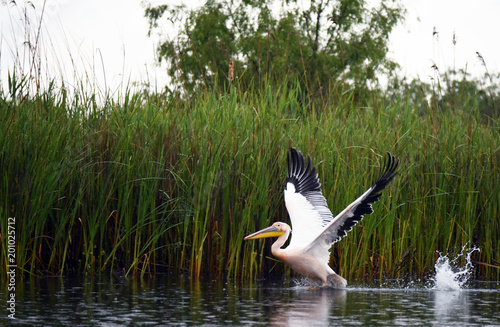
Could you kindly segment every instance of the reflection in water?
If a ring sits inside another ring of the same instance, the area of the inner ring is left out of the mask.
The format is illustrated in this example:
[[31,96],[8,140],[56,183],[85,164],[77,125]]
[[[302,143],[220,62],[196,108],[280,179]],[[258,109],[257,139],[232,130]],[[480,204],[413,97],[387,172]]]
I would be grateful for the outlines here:
[[[461,291],[441,291],[437,290],[439,291],[434,291],[434,318],[441,326],[449,324],[456,320],[456,317],[459,316],[470,317],[469,310],[469,304],[467,300],[467,296]],[[462,321],[464,324],[468,322],[467,319],[466,321]],[[468,321],[472,323],[474,321]]]
[[[489,289],[469,289],[456,292],[433,290],[423,288],[405,289],[358,287],[349,287],[345,289],[291,287],[281,281],[236,283],[222,280],[206,280],[196,281],[169,275],[146,279],[116,279],[101,276],[94,278],[50,278],[18,280],[16,284],[16,321],[6,321],[6,314],[0,315],[0,325],[101,326],[192,325],[267,326],[286,326],[367,325],[371,326],[406,325],[451,325],[464,322],[469,324],[500,325],[500,284],[495,284]],[[0,287],[0,302],[5,303],[7,294],[5,287]]]
[[326,288],[318,289],[297,288],[291,298],[285,302],[279,301],[275,303],[275,311],[271,316],[271,325],[276,326],[329,326],[330,308],[333,306],[340,307],[344,305],[346,297],[346,291],[341,289],[330,289]]

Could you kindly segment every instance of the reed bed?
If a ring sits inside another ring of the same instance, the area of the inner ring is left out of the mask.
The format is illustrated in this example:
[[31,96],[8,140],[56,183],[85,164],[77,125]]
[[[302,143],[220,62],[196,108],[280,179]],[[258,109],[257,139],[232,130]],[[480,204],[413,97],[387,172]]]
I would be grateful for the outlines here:
[[[310,155],[317,167],[324,194],[335,215],[371,185],[381,167],[386,150],[402,160],[399,174],[369,215],[332,249],[332,267],[346,278],[422,277],[432,271],[439,251],[457,253],[465,243],[482,249],[473,255],[476,266],[476,277],[495,279],[500,278],[500,142],[498,121],[483,122],[472,102],[467,110],[431,110],[419,114],[403,95],[388,104],[381,98],[375,98],[368,107],[356,107],[349,92],[333,95],[321,105],[300,102],[299,88],[277,88],[270,85],[244,88],[236,85],[226,92],[208,91],[190,98],[189,102],[167,95],[127,94],[120,103],[107,102],[99,107],[92,100],[92,96],[68,100],[63,92],[50,92],[22,100],[0,98],[0,166],[0,217],[16,217],[16,251],[18,268],[31,275],[110,272],[124,269],[129,274],[151,274],[168,270],[197,277],[203,275],[249,278],[291,274],[287,268],[273,260],[270,251],[271,240],[244,242],[242,237],[277,220],[288,221],[283,199],[286,171],[286,153],[290,145]],[[2,222],[0,260],[4,267],[8,264],[5,239],[7,224]]]

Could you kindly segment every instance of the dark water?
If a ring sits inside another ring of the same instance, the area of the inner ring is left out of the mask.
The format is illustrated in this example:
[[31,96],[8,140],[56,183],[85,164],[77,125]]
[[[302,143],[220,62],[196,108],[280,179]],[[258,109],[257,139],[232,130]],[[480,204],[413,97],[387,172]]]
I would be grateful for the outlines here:
[[456,291],[441,291],[418,287],[407,288],[384,286],[349,285],[346,289],[314,289],[281,282],[253,281],[238,283],[216,280],[203,280],[196,282],[189,279],[170,276],[159,276],[149,279],[133,279],[123,282],[117,282],[102,276],[98,278],[45,278],[34,280],[16,280],[16,320],[7,319],[7,289],[3,285],[0,294],[1,301],[4,305],[1,310],[0,325],[67,326],[148,326],[169,325],[180,326],[203,325],[319,326],[346,325],[390,326],[400,325],[413,326],[437,326],[458,325],[463,326],[500,325],[500,283],[479,283],[469,288]]

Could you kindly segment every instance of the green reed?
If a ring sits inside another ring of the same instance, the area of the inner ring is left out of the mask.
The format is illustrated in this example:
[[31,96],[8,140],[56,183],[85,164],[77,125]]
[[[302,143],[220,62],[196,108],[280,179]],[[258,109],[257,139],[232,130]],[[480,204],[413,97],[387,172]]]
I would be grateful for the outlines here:
[[[481,122],[473,105],[466,111],[434,110],[420,115],[402,98],[388,104],[376,97],[370,107],[356,108],[349,92],[334,91],[324,106],[299,101],[300,88],[289,89],[266,86],[234,86],[226,92],[208,92],[193,96],[188,103],[168,96],[128,94],[118,103],[109,101],[99,107],[91,96],[69,100],[62,94],[49,93],[19,101],[0,99],[0,163],[3,170],[0,185],[0,215],[17,218],[17,267],[30,274],[110,271],[117,269],[136,274],[152,273],[169,269],[196,277],[202,274],[249,277],[290,274],[289,270],[271,258],[270,245],[274,240],[243,241],[244,236],[277,220],[288,221],[283,199],[286,171],[286,152],[291,145],[310,155],[317,167],[324,194],[333,213],[337,213],[368,188],[377,177],[387,150],[401,159],[400,173],[374,206],[375,213],[367,216],[344,239],[332,248],[332,266],[346,278],[421,276],[431,271],[439,251],[457,252],[466,242],[482,249],[474,254],[478,276],[497,279],[500,275],[499,179],[500,145],[497,120],[487,125]],[[1,262],[8,264],[2,237]],[[4,236],[6,224],[2,224],[1,231]]]

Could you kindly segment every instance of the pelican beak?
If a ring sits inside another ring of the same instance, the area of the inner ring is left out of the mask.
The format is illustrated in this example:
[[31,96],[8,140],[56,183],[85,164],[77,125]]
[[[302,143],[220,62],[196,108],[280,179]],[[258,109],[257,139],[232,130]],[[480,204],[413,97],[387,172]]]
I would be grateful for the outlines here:
[[244,240],[257,239],[262,238],[277,237],[282,236],[285,232],[280,230],[274,226],[270,226],[245,237]]

